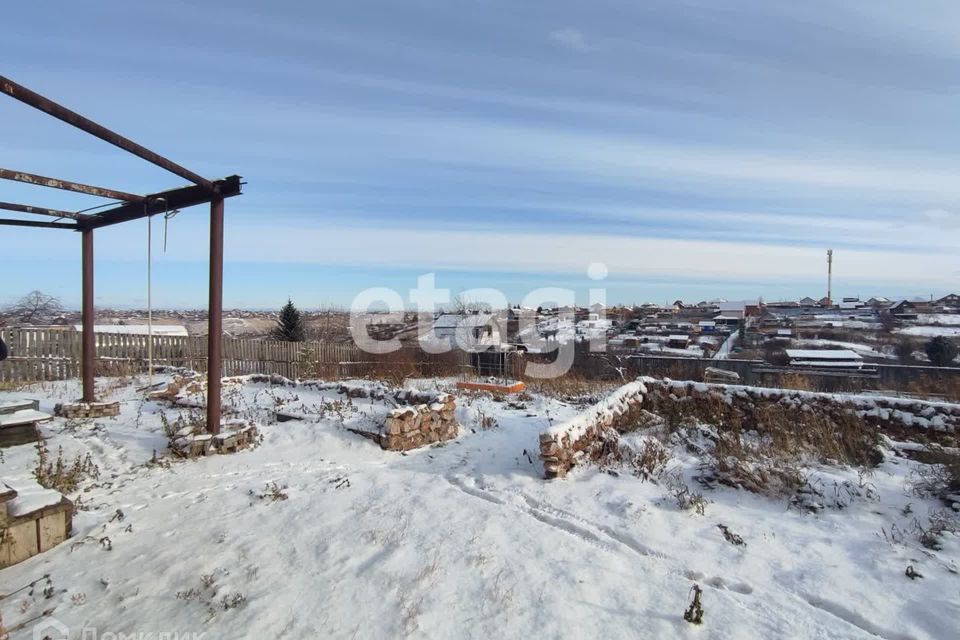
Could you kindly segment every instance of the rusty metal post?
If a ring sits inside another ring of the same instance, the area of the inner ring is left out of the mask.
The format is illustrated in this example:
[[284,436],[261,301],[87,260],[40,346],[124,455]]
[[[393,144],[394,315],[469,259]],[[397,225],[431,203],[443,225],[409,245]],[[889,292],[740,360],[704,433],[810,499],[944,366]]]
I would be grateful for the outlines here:
[[87,229],[81,232],[82,240],[82,340],[81,366],[83,394],[82,401],[87,402],[95,402],[95,345],[94,322],[95,315],[94,304],[94,259],[93,230]]
[[216,434],[220,432],[221,404],[222,350],[222,304],[223,258],[224,204],[222,197],[216,197],[211,201],[210,210],[209,300],[208,307],[208,382],[207,405],[207,429],[209,433]]

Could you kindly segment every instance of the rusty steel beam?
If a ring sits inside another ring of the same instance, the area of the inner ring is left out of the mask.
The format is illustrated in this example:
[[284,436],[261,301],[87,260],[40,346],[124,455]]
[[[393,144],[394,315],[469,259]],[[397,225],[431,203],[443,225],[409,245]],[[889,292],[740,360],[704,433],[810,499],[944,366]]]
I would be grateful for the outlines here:
[[83,214],[53,209],[4,202],[0,202],[0,209],[32,214],[42,215],[59,218],[68,218],[76,220],[82,220],[92,217]]
[[219,190],[219,194],[214,194],[202,187],[192,186],[175,189],[146,196],[144,203],[128,203],[103,211],[97,215],[90,216],[80,224],[86,228],[98,228],[142,218],[192,206],[209,203],[218,198],[232,197],[240,194],[241,186],[240,176],[232,176],[213,182]]
[[94,321],[95,317],[94,300],[94,259],[93,230],[85,228],[82,232],[82,331],[81,354],[82,398],[83,402],[95,402],[95,346]]
[[207,179],[104,127],[48,99],[5,77],[0,74],[0,91],[22,102],[86,132],[187,180],[215,193],[215,185]]
[[220,432],[221,414],[222,341],[222,303],[224,203],[223,198],[215,198],[210,204],[210,230],[208,329],[208,382],[207,405],[207,432],[215,435]]
[[79,226],[71,223],[46,222],[27,220],[0,219],[0,225],[9,226],[34,227],[41,228],[52,228],[72,230],[79,230]]
[[0,168],[0,179],[3,179],[75,192],[104,198],[134,202],[142,202],[144,198],[138,195],[115,190],[47,177],[29,173]]

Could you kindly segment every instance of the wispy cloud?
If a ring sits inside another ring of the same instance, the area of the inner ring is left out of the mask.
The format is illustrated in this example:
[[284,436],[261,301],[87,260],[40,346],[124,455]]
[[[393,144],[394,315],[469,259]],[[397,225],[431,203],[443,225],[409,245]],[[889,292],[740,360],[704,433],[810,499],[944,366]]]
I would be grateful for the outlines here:
[[575,51],[584,53],[595,50],[597,48],[588,42],[583,32],[578,29],[571,27],[566,27],[549,32],[550,40],[559,45]]
[[[517,6],[510,11],[468,11],[451,3],[433,3],[422,14],[383,0],[372,11],[369,3],[225,10],[227,0],[169,6],[108,0],[150,30],[116,30],[79,5],[65,6],[53,24],[32,3],[17,3],[5,17],[16,26],[0,46],[10,76],[212,178],[237,172],[249,180],[244,196],[227,203],[228,265],[249,261],[295,278],[296,264],[362,264],[372,273],[397,267],[463,269],[494,287],[513,270],[537,279],[581,270],[588,260],[610,259],[612,270],[639,277],[652,272],[664,283],[689,279],[778,283],[819,274],[821,246],[836,248],[838,273],[873,280],[880,294],[893,279],[928,287],[957,271],[954,248],[960,244],[960,162],[956,158],[960,43],[950,30],[960,9],[947,0],[935,11],[917,11],[883,2],[824,10],[824,3],[709,2],[616,3],[615,11],[588,10],[573,0]],[[144,193],[178,185],[178,180],[10,101],[1,101],[5,149],[23,170]],[[72,235],[10,229],[0,256],[0,272],[14,260],[34,261],[30,274],[47,269],[35,249],[75,260],[78,246]],[[171,226],[171,251],[162,260],[182,264],[206,256],[204,211],[185,211]],[[144,225],[98,231],[98,262],[142,259]],[[41,193],[13,183],[0,185],[0,199],[58,208],[80,208],[73,193]],[[31,287],[20,278],[0,279],[0,298]],[[105,286],[121,280],[116,271],[100,266]],[[272,297],[274,286],[259,284],[248,295]],[[29,24],[47,24],[44,41],[31,36]],[[96,89],[123,84],[123,99]],[[220,20],[230,27],[209,33],[201,25]]]
[[947,210],[946,209],[930,209],[923,212],[920,217],[921,221],[929,225],[943,229],[952,230],[960,229],[960,212]]

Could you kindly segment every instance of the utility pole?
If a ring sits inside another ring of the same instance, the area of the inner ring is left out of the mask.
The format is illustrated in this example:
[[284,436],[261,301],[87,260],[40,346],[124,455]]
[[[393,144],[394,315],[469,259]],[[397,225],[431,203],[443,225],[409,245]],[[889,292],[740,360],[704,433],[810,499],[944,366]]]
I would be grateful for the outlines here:
[[827,252],[828,274],[827,306],[829,307],[832,306],[832,258],[833,250],[828,248]]

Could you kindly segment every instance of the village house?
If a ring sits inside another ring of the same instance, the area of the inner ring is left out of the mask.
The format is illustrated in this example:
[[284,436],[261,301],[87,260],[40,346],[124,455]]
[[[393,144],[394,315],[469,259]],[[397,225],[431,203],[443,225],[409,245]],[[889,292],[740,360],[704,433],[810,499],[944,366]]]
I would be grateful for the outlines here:
[[915,304],[907,300],[899,300],[889,306],[888,311],[896,318],[902,320],[916,320],[918,316]]
[[932,305],[935,312],[940,313],[955,313],[960,312],[960,295],[956,294],[948,294],[934,301]]
[[424,339],[431,341],[444,341],[449,340],[454,347],[469,351],[478,351],[500,346],[503,341],[498,321],[492,313],[474,313],[472,314],[442,314],[436,318],[430,332]]

